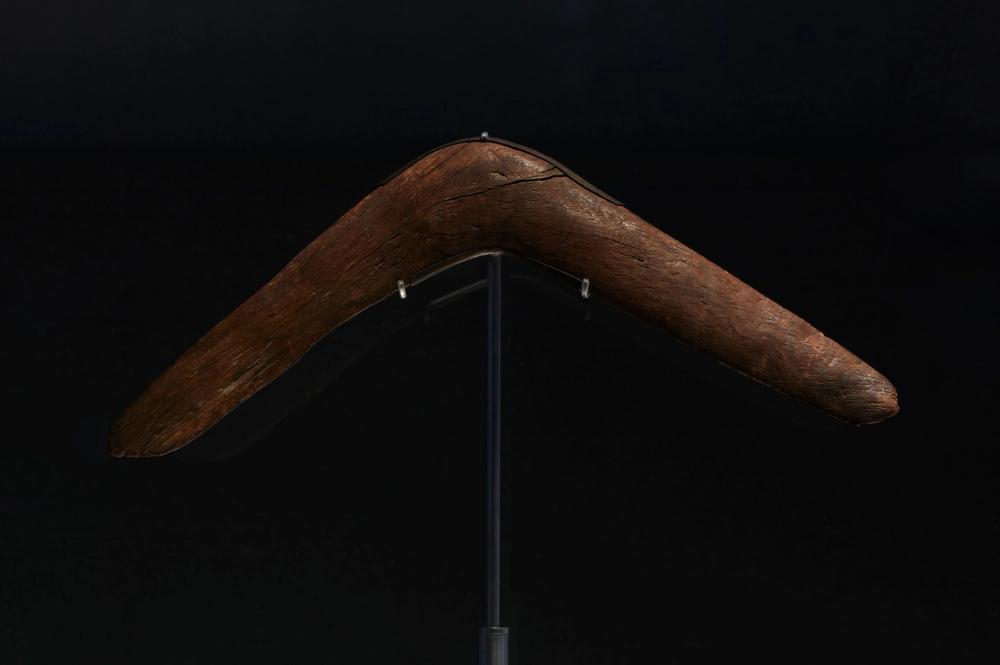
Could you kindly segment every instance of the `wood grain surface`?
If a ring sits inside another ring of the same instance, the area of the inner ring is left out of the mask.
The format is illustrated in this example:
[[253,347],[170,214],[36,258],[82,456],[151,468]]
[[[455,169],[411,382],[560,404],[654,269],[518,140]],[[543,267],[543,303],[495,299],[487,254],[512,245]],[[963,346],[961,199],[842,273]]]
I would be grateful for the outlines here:
[[547,157],[504,141],[471,139],[443,146],[418,159],[365,197],[297,255],[284,269],[191,347],[120,416],[112,430],[111,453],[117,456],[143,457],[167,454],[189,443],[293,365],[321,338],[373,303],[397,295],[397,283],[482,252],[505,251],[536,260],[575,276],[590,278],[591,291],[736,370],[853,424],[881,422],[898,411],[896,390],[886,378],[818,330],[676,240],[663,233]]

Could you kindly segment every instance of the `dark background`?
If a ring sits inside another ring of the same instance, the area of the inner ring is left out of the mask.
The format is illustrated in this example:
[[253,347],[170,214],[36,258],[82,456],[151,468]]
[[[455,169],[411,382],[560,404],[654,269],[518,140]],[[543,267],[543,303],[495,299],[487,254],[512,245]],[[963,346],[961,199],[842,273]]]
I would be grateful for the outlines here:
[[769,662],[995,663],[1000,623],[1000,509],[996,420],[997,244],[988,237],[1000,203],[1000,26],[993,2],[552,2],[536,8],[497,3],[145,2],[79,3],[35,0],[6,2],[0,10],[0,223],[5,427],[0,451],[0,660],[13,663],[86,662],[209,663],[248,662],[471,663],[481,604],[484,298],[475,295],[369,349],[339,380],[244,453],[221,463],[111,460],[104,451],[108,423],[174,358],[396,167],[437,144],[484,130],[551,154],[649,220],[819,327],[890,377],[900,391],[902,412],[885,425],[814,433],[709,386],[616,334],[528,290],[514,291],[507,368],[507,615],[518,663]]

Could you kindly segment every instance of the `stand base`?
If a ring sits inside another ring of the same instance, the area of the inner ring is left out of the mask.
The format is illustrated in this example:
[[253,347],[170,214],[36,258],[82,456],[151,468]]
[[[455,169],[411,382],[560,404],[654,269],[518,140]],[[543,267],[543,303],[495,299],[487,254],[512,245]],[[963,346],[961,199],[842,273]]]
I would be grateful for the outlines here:
[[508,665],[508,647],[509,629],[505,627],[485,627],[480,629],[480,656],[479,665]]

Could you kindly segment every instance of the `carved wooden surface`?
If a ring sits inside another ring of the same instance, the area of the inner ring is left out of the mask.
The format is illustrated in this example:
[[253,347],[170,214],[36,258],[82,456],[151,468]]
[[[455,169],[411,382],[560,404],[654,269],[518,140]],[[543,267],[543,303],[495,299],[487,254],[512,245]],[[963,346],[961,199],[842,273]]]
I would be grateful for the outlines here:
[[504,142],[469,140],[444,146],[424,156],[370,193],[293,259],[279,274],[193,345],[124,412],[113,428],[111,450],[117,456],[153,456],[168,453],[189,443],[295,363],[322,337],[374,302],[397,294],[397,280],[410,280],[430,269],[483,251],[502,250],[532,258],[576,276],[589,277],[592,291],[735,369],[782,392],[808,402],[849,423],[876,423],[898,412],[896,390],[881,374],[800,318],[770,300],[714,264],[593,189],[548,158]]

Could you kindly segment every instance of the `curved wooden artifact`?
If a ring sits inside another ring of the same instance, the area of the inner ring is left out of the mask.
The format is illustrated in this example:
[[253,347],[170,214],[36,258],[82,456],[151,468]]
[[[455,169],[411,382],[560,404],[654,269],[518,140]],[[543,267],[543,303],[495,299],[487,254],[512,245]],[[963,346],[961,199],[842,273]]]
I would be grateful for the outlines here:
[[805,322],[676,240],[658,230],[551,159],[524,147],[495,139],[470,138],[432,150],[381,184],[294,258],[281,272],[195,343],[120,416],[112,431],[111,452],[117,456],[141,457],[163,455],[186,445],[292,366],[325,335],[376,302],[397,294],[399,280],[411,285],[429,273],[481,254],[501,251],[521,255],[579,277],[589,277],[594,292],[736,370],[786,394],[804,400],[851,424],[881,422],[898,411],[896,391],[888,380],[850,352]]

